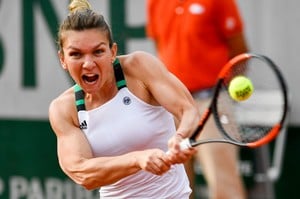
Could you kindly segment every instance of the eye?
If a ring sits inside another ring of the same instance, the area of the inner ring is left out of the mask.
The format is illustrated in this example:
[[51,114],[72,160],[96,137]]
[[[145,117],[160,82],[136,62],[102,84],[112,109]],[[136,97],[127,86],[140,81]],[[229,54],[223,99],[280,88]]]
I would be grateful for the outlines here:
[[99,55],[103,53],[105,51],[102,49],[98,49],[94,51],[95,56],[96,55]]
[[81,53],[77,52],[70,52],[69,55],[70,57],[79,58],[81,55]]

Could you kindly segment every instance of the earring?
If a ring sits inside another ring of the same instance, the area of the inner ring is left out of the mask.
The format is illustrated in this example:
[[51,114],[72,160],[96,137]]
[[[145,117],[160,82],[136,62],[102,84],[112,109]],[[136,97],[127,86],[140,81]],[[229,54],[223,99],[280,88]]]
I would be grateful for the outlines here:
[[62,64],[62,68],[67,72],[68,72],[68,70],[65,64]]

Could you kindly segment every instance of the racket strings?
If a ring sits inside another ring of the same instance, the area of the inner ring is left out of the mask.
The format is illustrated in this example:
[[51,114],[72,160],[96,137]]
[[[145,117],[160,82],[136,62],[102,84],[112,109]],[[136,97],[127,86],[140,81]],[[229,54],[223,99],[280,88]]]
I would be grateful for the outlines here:
[[233,65],[227,72],[224,76],[223,85],[224,86],[227,88],[228,88],[230,82],[234,77],[241,76],[245,76],[248,66],[248,60],[241,60]]
[[[221,87],[221,91],[218,96],[216,107],[217,111],[214,113],[217,113],[216,117],[217,123],[221,128],[226,137],[231,140],[242,143],[250,143],[259,140],[267,135],[271,131],[272,127],[281,121],[284,110],[284,94],[277,74],[270,65],[266,62],[251,56],[249,59],[240,61],[233,65],[225,76],[224,81]],[[237,102],[231,98],[228,92],[228,85],[231,79],[240,75],[245,76],[251,80],[254,87],[254,91],[250,98],[244,101]]]

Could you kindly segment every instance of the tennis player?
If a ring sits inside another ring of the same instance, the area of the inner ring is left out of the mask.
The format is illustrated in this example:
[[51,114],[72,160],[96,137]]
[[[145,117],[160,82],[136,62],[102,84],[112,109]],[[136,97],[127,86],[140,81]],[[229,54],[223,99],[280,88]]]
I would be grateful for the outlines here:
[[[57,150],[59,163],[63,171],[75,182],[90,190],[100,188],[100,198],[159,198],[188,199],[191,192],[188,179],[183,164],[196,153],[195,149],[179,150],[179,142],[184,138],[190,136],[196,128],[200,117],[192,97],[186,88],[177,78],[167,71],[165,66],[155,57],[144,52],[136,52],[126,55],[117,56],[117,45],[113,41],[111,31],[103,16],[92,10],[89,3],[83,0],[75,0],[70,3],[70,13],[61,24],[58,32],[59,56],[63,69],[67,71],[76,84],[68,89],[51,102],[49,109],[49,119],[57,138]],[[176,130],[173,117],[179,121],[179,125]]]

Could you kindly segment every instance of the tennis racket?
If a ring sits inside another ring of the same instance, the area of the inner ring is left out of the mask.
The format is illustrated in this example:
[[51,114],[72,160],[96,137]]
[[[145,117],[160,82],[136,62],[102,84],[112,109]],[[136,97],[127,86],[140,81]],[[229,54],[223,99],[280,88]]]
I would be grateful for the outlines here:
[[[288,111],[288,90],[283,76],[279,69],[271,59],[263,55],[249,53],[245,53],[232,58],[223,68],[218,77],[214,90],[213,96],[209,106],[203,114],[198,127],[191,137],[183,140],[180,145],[181,149],[195,147],[202,144],[215,142],[224,143],[228,143],[240,146],[253,148],[261,146],[273,140],[279,133],[285,124]],[[236,101],[232,99],[229,93],[228,88],[230,81],[235,77],[240,75],[244,76],[251,80],[254,87],[253,93],[247,100],[241,101]],[[215,122],[223,138],[201,140],[201,132],[210,116],[213,116]]]

